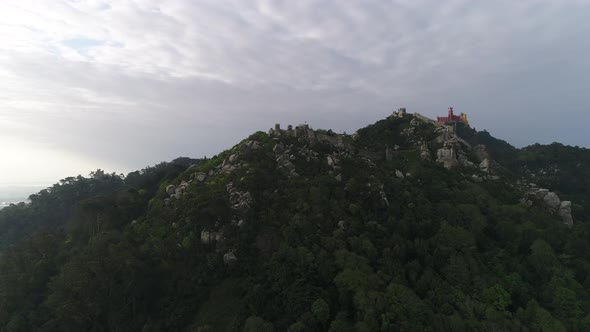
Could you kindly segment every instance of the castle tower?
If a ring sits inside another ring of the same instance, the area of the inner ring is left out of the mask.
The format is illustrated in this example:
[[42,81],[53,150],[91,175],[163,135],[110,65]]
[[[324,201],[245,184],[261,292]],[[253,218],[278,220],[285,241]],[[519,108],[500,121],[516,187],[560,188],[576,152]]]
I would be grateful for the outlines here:
[[468,125],[469,125],[469,123],[467,119],[467,115],[465,113],[461,113],[460,116],[461,121],[465,124]]

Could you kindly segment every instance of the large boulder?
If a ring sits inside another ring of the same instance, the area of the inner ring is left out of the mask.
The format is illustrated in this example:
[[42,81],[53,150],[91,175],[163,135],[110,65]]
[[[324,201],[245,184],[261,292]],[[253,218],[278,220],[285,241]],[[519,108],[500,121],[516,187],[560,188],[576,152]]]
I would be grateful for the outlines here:
[[560,216],[564,224],[569,226],[573,226],[574,221],[571,212],[571,201],[561,201],[556,193],[552,192],[547,189],[540,188],[536,188],[536,185],[531,184],[532,188],[522,200],[527,206],[531,206],[533,201],[541,202],[546,205],[551,212],[556,214]]
[[236,263],[237,262],[237,258],[233,252],[231,251],[230,251],[223,256],[223,260],[225,265],[232,265]]
[[175,194],[176,186],[174,185],[168,185],[166,188],[166,192],[168,195],[172,195]]
[[331,167],[335,166],[335,162],[333,157],[331,156],[327,156],[327,162],[330,167]]
[[537,200],[544,200],[544,199],[547,195],[550,192],[548,191],[550,190],[541,188],[539,189],[538,189],[533,192],[534,196]]
[[561,202],[559,198],[556,193],[552,192],[548,192],[543,199],[545,203],[550,209],[555,210],[559,209]]
[[489,174],[491,171],[491,164],[490,160],[486,158],[482,161],[481,162],[479,165],[480,170],[485,173]]
[[183,192],[184,194],[185,188],[184,186],[178,186],[180,187],[176,187],[175,190],[175,194],[177,194],[178,196],[178,194],[182,195]]
[[199,172],[201,173],[196,173],[195,176],[195,180],[199,181],[197,182],[202,182],[206,179],[207,175],[205,173]]
[[563,223],[569,226],[570,227],[572,227],[574,223],[573,218],[571,214],[571,201],[562,201],[560,204],[559,211],[558,209],[558,214],[562,219]]

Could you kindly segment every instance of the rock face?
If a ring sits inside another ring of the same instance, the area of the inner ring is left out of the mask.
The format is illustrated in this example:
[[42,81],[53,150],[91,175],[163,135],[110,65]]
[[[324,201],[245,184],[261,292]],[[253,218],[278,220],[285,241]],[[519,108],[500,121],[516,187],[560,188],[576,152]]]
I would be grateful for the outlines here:
[[480,164],[479,165],[480,170],[485,173],[489,174],[491,170],[491,164],[490,160],[486,158],[487,159],[482,160]]
[[571,214],[571,202],[569,201],[562,201],[560,204],[557,214],[561,217],[563,222],[570,227],[572,227],[574,223],[573,218]]
[[458,164],[455,149],[454,147],[446,146],[437,150],[437,162],[443,164],[444,168],[450,169],[457,166]]

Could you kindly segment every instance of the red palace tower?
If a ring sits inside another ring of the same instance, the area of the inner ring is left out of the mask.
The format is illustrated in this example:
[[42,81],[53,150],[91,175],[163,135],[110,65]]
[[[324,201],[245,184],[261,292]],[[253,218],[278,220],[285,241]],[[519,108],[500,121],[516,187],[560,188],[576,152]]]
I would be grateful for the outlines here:
[[448,116],[446,117],[437,117],[437,122],[439,123],[443,123],[443,124],[451,122],[462,122],[468,125],[467,116],[466,114],[462,113],[459,114],[461,115],[454,115],[452,106],[451,108],[450,106],[448,109]]

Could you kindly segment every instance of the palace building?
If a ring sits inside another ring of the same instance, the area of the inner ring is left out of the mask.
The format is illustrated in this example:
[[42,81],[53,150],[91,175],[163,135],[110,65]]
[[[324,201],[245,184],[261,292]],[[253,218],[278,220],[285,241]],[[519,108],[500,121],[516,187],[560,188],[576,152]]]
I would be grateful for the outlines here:
[[444,124],[452,122],[462,122],[466,125],[468,125],[467,115],[464,113],[460,113],[460,115],[454,115],[453,111],[453,107],[449,107],[448,112],[448,116],[446,117],[437,117],[437,122],[440,123]]

